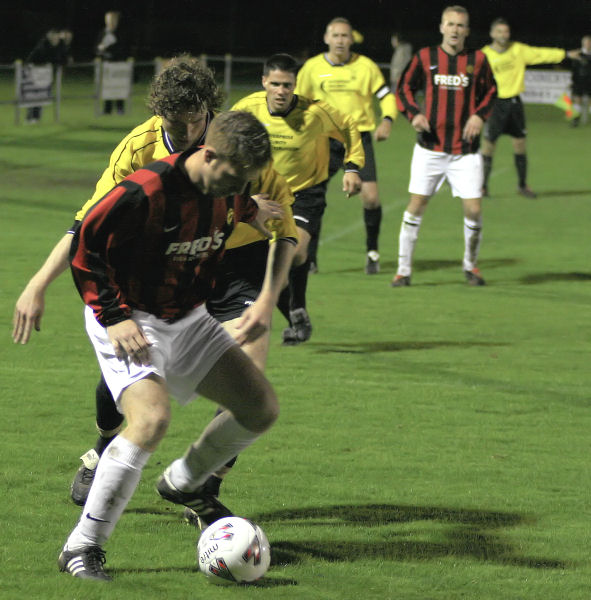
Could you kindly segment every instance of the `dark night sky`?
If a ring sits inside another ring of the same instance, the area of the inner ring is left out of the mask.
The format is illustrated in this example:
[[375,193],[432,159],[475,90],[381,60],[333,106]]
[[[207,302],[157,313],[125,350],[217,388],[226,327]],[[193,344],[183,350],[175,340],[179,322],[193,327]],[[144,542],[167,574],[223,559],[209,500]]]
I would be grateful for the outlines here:
[[[389,38],[393,30],[401,30],[416,48],[439,42],[438,26],[441,9],[449,3],[419,0],[413,3],[382,0],[358,0],[354,2],[295,2],[232,0],[207,1],[183,0],[156,1],[114,0],[108,3],[79,0],[46,0],[42,2],[13,3],[0,9],[1,22],[5,25],[0,53],[0,63],[5,64],[26,56],[39,37],[50,27],[68,27],[74,32],[73,56],[79,61],[92,59],[95,39],[102,25],[105,9],[114,8],[122,11],[126,35],[137,59],[150,59],[156,56],[171,56],[180,52],[219,54],[229,53],[246,56],[264,56],[280,51],[287,51],[300,58],[323,50],[322,37],[326,22],[335,16],[347,16],[366,39],[359,49],[381,63],[389,61],[391,53]],[[511,24],[514,38],[535,45],[578,47],[581,35],[591,32],[591,0],[541,1],[519,0],[471,0],[461,3],[470,11],[472,30],[469,45],[480,46],[488,41],[487,32],[491,20],[499,16],[507,18]]]

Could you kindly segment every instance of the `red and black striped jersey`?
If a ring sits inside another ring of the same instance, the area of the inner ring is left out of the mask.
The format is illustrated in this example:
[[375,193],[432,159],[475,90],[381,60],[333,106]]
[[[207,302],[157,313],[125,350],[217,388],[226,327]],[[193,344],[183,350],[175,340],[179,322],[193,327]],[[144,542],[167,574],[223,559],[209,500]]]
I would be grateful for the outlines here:
[[175,154],[150,164],[127,177],[90,209],[74,233],[70,254],[71,269],[79,292],[84,302],[93,309],[97,321],[106,327],[129,318],[132,309],[138,309],[169,321],[178,320],[209,297],[215,283],[216,267],[224,251],[226,241],[237,221],[250,222],[256,217],[257,207],[247,191],[241,195],[218,198],[204,194],[191,182],[185,168],[186,158],[200,149],[192,149],[180,154]]
[[[479,50],[464,50],[455,55],[448,54],[440,46],[423,48],[416,53],[402,75],[398,87],[398,106],[410,121],[419,113],[424,113],[430,123],[431,131],[418,133],[418,144],[427,149],[452,154],[465,154],[477,152],[479,145],[479,137],[469,141],[462,139],[462,131],[469,117],[475,114],[485,120],[491,113],[496,96],[496,85],[491,69],[483,52]],[[416,94],[420,91],[424,91],[424,107],[419,106]]]

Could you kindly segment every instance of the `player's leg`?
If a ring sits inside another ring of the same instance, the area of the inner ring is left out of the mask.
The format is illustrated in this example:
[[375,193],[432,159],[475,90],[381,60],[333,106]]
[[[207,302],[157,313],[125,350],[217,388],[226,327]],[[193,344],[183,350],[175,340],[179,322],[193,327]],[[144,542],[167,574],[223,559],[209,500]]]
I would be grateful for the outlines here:
[[222,512],[226,508],[203,489],[210,475],[249,446],[265,431],[271,426],[278,416],[278,404],[274,391],[264,375],[235,343],[219,358],[198,385],[198,392],[226,409],[216,415],[204,430],[199,439],[190,446],[182,457],[174,461],[165,471],[158,482],[157,490],[167,500],[193,508],[207,524],[232,513]]
[[480,286],[485,285],[485,281],[481,274],[477,265],[482,235],[482,223],[481,198],[470,198],[468,199],[462,199],[464,216],[464,238],[465,246],[462,264],[465,276],[469,284],[475,286]]
[[79,577],[98,579],[108,579],[101,567],[105,557],[101,547],[109,538],[133,494],[139,482],[143,468],[163,437],[170,421],[170,405],[165,381],[158,375],[151,373],[129,385],[121,392],[120,406],[127,420],[127,427],[108,447],[99,461],[97,472],[79,521],[69,536],[58,561],[61,570]]
[[514,161],[517,173],[518,181],[518,193],[523,196],[529,198],[535,198],[537,195],[527,186],[527,165],[526,142],[526,131],[525,116],[522,102],[519,97],[510,98],[510,116],[507,123],[506,131],[512,138],[512,142],[514,154]]
[[489,179],[492,171],[493,159],[496,147],[496,141],[492,141],[484,137],[482,143],[481,151],[483,159],[483,184],[481,194],[484,198],[490,196],[489,189]]
[[458,196],[462,199],[464,220],[463,226],[465,247],[462,264],[465,277],[470,285],[480,286],[486,284],[477,266],[482,234],[482,201],[480,196],[483,174],[483,162],[480,153],[457,155],[452,158],[448,167],[447,176],[454,196]]
[[391,283],[391,287],[405,287],[411,284],[412,262],[419,231],[421,225],[423,214],[429,202],[430,195],[411,194],[409,203],[403,215],[399,236],[398,261],[398,266],[396,274]]
[[527,198],[536,198],[537,194],[528,187],[527,180],[527,162],[526,137],[520,137],[518,138],[512,138],[512,141],[514,153],[514,161],[518,179],[518,193]]
[[309,265],[308,248],[312,236],[317,235],[320,230],[322,218],[326,205],[326,182],[299,191],[294,194],[295,198],[292,208],[299,238],[289,276],[289,284],[279,298],[278,308],[288,321],[290,326],[283,330],[283,345],[296,345],[309,339],[312,332],[312,326],[307,310],[307,285],[309,273]]
[[312,329],[311,321],[307,311],[307,286],[309,271],[308,247],[313,232],[319,230],[315,225],[321,221],[315,218],[308,212],[308,218],[305,222],[300,219],[296,219],[298,235],[298,241],[289,275],[289,282],[287,288],[281,296],[279,304],[284,308],[287,296],[289,308],[289,326],[283,332],[283,345],[296,345],[307,340],[311,337]]
[[489,179],[492,171],[494,154],[496,149],[496,143],[498,139],[502,134],[507,132],[507,123],[511,113],[511,102],[507,99],[497,99],[492,112],[489,118],[486,122],[484,128],[481,152],[483,163],[483,183],[479,196],[487,197],[490,195],[489,188]]
[[111,393],[102,375],[96,387],[95,393],[96,407],[96,424],[99,434],[94,447],[81,456],[83,463],[78,470],[71,485],[71,497],[74,503],[83,506],[86,500],[95,475],[98,462],[105,449],[120,431],[123,421],[123,415],[118,411]]
[[408,190],[410,194],[410,200],[403,214],[399,236],[398,257],[398,265],[396,274],[391,283],[391,287],[405,287],[411,284],[412,265],[413,257],[424,212],[428,204],[430,197],[438,190],[443,181],[448,156],[440,152],[433,152],[425,149],[416,144],[414,148],[411,163],[411,172]]
[[583,99],[581,94],[576,92],[573,87],[572,94],[572,105],[573,115],[570,122],[570,127],[578,127],[581,122],[581,117],[585,118],[585,116],[582,112],[582,101]]
[[382,209],[379,197],[377,181],[377,172],[371,132],[362,132],[361,137],[365,155],[365,164],[359,173],[362,180],[361,195],[363,207],[363,217],[366,233],[366,255],[365,270],[366,274],[377,274],[379,270],[379,236],[382,218]]
[[588,121],[589,117],[590,102],[591,98],[591,93],[586,93],[582,95],[581,104],[581,121],[582,125],[586,125]]

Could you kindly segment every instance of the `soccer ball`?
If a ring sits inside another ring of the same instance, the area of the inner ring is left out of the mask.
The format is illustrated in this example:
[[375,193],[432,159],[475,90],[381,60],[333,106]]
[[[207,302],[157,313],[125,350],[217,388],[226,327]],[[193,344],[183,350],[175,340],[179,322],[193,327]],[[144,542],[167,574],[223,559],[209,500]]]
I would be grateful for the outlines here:
[[197,558],[199,569],[213,583],[224,585],[235,583],[252,582],[261,578],[269,568],[271,558],[269,542],[263,530],[257,525],[249,520],[238,517],[227,517],[214,522],[203,531],[197,543]]

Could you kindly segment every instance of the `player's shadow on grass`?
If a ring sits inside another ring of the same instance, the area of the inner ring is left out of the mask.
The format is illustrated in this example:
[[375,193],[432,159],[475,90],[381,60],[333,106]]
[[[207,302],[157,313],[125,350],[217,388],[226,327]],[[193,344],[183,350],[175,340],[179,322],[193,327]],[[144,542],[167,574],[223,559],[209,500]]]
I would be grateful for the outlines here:
[[[528,522],[526,518],[519,514],[480,510],[376,504],[372,505],[343,505],[280,510],[253,516],[254,520],[260,523],[282,522],[317,529],[319,533],[306,541],[272,540],[272,562],[279,565],[297,563],[318,558],[332,562],[348,562],[358,560],[429,560],[447,556],[473,558],[484,561],[530,568],[564,569],[566,565],[564,561],[544,557],[522,556],[515,547],[502,539],[499,530]],[[397,533],[395,525],[420,521],[438,523],[433,535],[438,541],[412,540],[413,531],[407,528]],[[346,535],[347,527],[364,529],[381,526],[380,534],[375,536],[377,541],[356,541],[353,530],[351,536]],[[322,536],[322,527],[331,528],[331,536]],[[335,539],[334,531],[344,532],[340,540]]]
[[498,347],[508,345],[503,343],[476,341],[472,342],[468,341],[397,341],[365,342],[338,343],[329,343],[307,342],[307,346],[314,348],[317,353],[369,354],[383,352],[398,352],[412,350],[426,350],[450,347],[459,347],[463,348],[474,347]]
[[591,193],[591,189],[587,189],[585,190],[544,190],[536,192],[539,198],[540,197],[548,198],[553,197],[576,196],[584,196],[588,197]]
[[547,272],[545,273],[536,273],[523,276],[520,280],[521,284],[531,285],[549,282],[563,282],[576,281],[580,282],[587,281],[591,281],[591,273],[573,272],[563,273]]
[[[413,262],[413,271],[418,272],[438,271],[448,269],[457,269],[461,275],[462,265],[461,257],[453,260],[443,259],[418,259]],[[489,259],[483,259],[479,261],[479,267],[483,270],[491,270],[496,268],[514,265],[518,262],[515,258],[494,258]],[[394,274],[397,268],[397,263],[394,261],[385,261],[381,260],[380,263],[381,272],[390,272]],[[331,270],[332,273],[360,273],[359,266]]]

